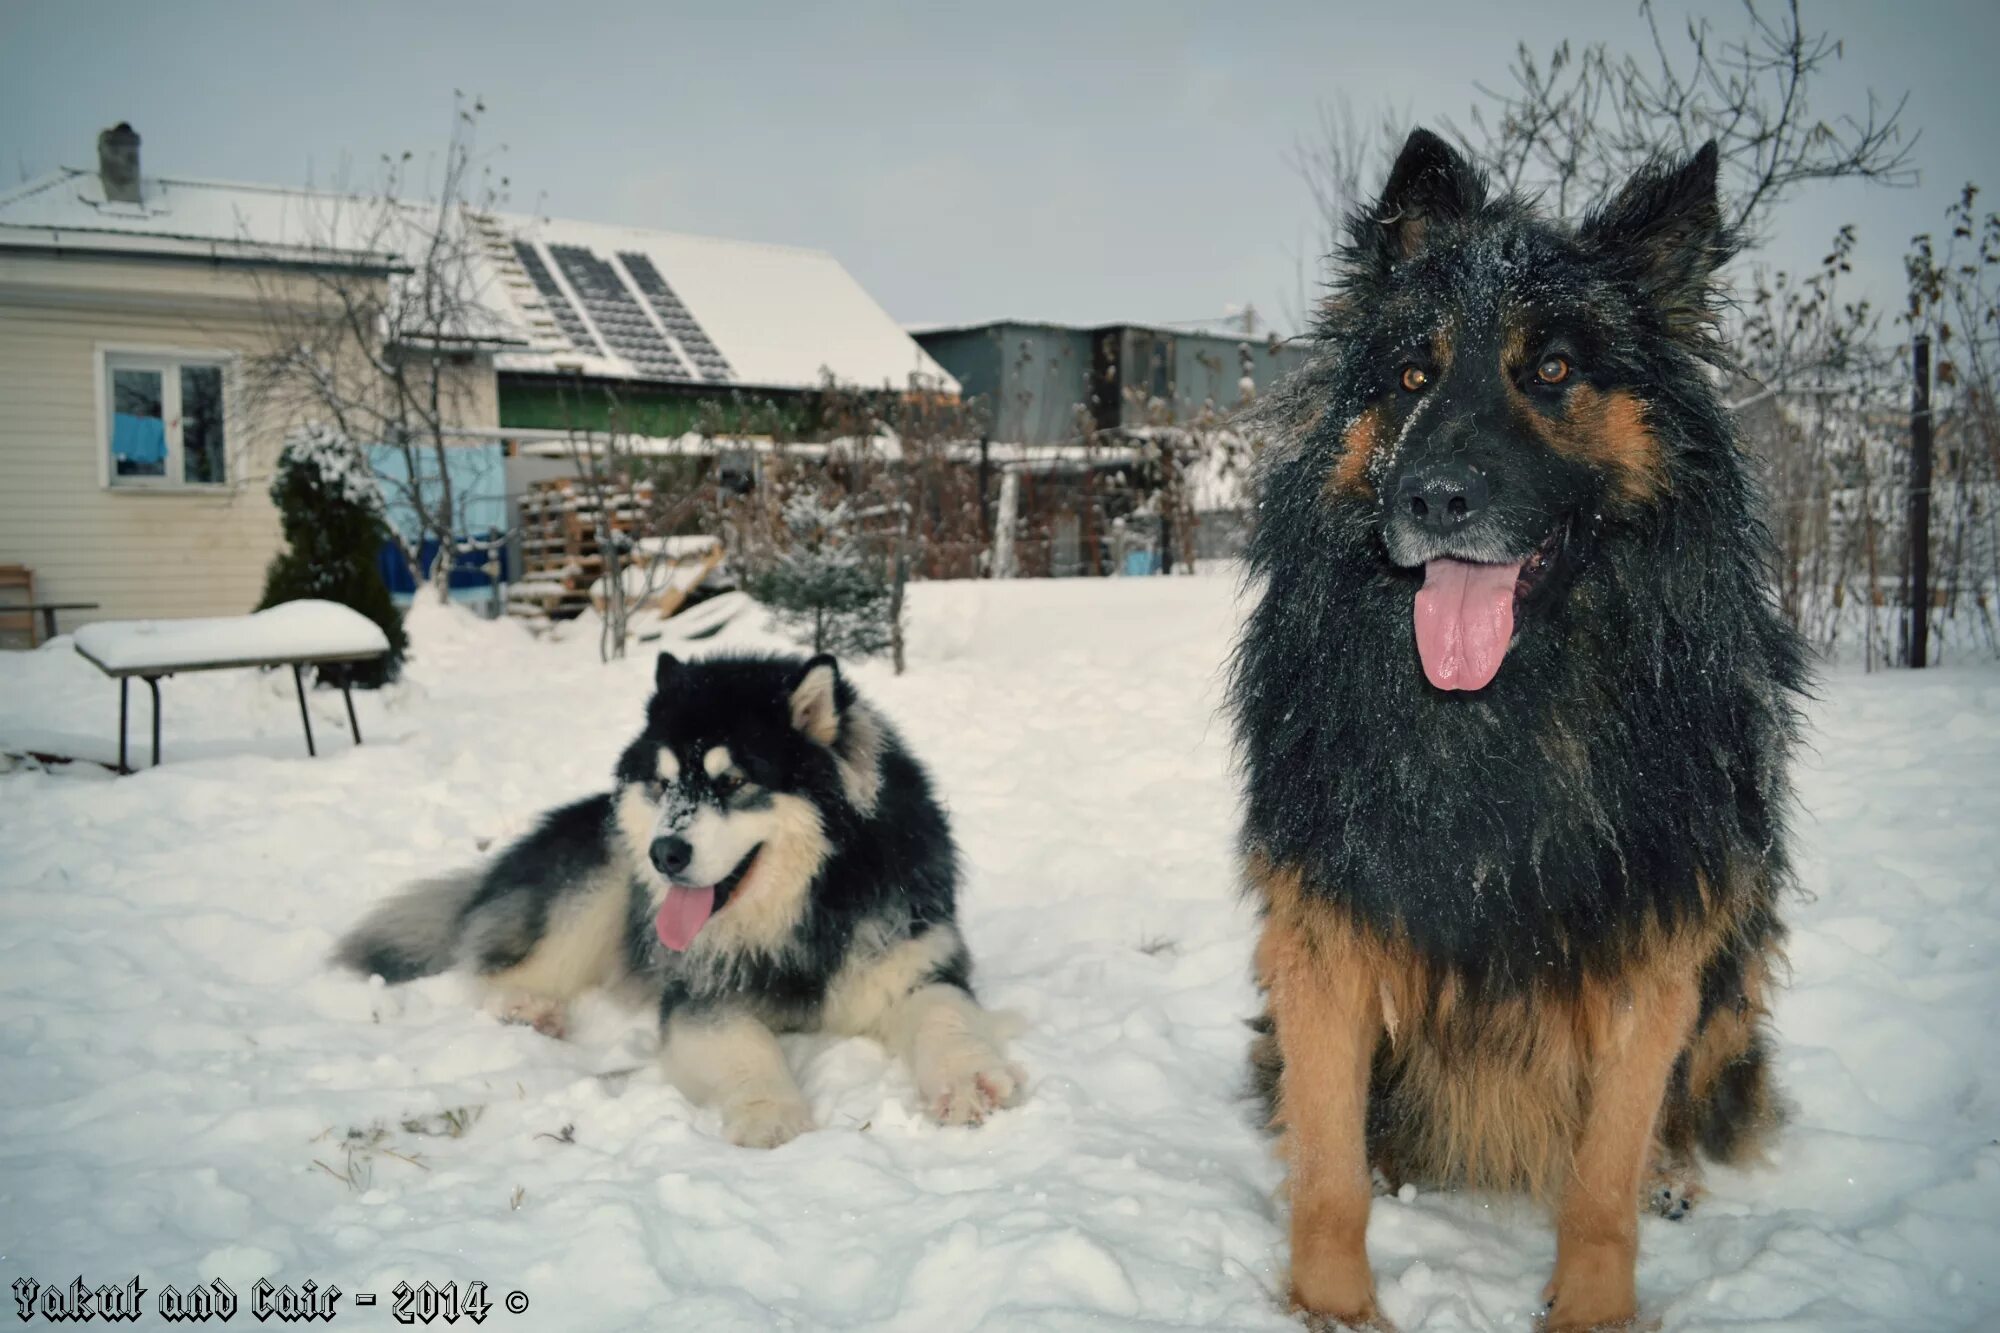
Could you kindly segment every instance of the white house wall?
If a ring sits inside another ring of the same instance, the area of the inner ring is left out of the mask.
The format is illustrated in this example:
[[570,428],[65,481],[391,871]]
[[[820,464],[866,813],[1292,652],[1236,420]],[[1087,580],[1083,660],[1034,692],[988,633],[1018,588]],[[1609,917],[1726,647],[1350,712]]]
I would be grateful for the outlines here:
[[[226,381],[225,437],[230,484],[213,490],[129,489],[107,486],[105,407],[99,378],[107,351],[166,351],[241,355],[263,345],[269,331],[256,300],[273,290],[269,276],[255,284],[243,272],[203,265],[45,257],[0,252],[0,563],[31,566],[38,600],[99,602],[97,611],[63,613],[64,629],[95,619],[213,615],[249,612],[261,597],[266,567],[283,546],[280,524],[266,491],[288,423],[245,403],[239,372]],[[496,407],[490,363],[467,368],[467,424],[492,424]]]

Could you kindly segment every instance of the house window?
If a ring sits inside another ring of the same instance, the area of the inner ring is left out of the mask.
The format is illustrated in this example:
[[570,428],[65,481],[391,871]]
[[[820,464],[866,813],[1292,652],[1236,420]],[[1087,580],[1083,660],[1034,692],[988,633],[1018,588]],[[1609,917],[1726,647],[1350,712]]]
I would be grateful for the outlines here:
[[171,356],[111,354],[105,358],[107,421],[108,477],[112,486],[164,488],[221,485],[227,482],[224,394],[226,365],[220,359]]

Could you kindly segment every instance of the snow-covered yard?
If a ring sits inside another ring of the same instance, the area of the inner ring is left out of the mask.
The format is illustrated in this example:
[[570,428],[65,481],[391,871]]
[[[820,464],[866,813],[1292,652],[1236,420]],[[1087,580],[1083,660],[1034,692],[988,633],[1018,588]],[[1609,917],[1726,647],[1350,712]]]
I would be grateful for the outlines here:
[[[1241,1094],[1253,918],[1234,893],[1228,728],[1216,711],[1235,611],[1229,578],[918,585],[910,675],[855,672],[938,775],[969,866],[964,915],[986,999],[1027,1019],[1017,1052],[1034,1079],[1027,1104],[969,1132],[927,1124],[902,1073],[870,1043],[793,1040],[788,1047],[824,1128],[770,1154],[730,1148],[653,1068],[647,1023],[606,1003],[583,1009],[573,1041],[557,1042],[476,1013],[449,978],[386,993],[324,967],[335,934],[400,880],[464,864],[553,804],[599,786],[641,713],[651,654],[604,668],[590,633],[553,645],[452,612],[418,609],[407,682],[361,703],[365,747],[349,746],[337,693],[314,700],[322,758],[304,758],[289,676],[226,672],[171,682],[165,768],[118,780],[86,765],[0,772],[0,1282],[192,1284],[221,1276],[246,1300],[259,1277],[342,1287],[340,1326],[389,1326],[388,1309],[354,1310],[351,1295],[424,1280],[488,1283],[491,1327],[564,1329],[1284,1329],[1279,1172]],[[1929,1330],[2000,1324],[2000,670],[1827,676],[1801,775],[1800,859],[1811,900],[1794,903],[1793,984],[1778,1003],[1782,1076],[1798,1111],[1768,1170],[1717,1173],[1692,1219],[1642,1223],[1641,1304],[1670,1329]],[[1526,1329],[1554,1250],[1549,1222],[1524,1204],[1475,1195],[1423,1194],[1379,1201],[1369,1234],[1386,1308],[1404,1330]],[[28,732],[115,743],[116,689],[60,641],[37,653],[0,655],[0,747]],[[740,623],[715,644],[762,641]]]

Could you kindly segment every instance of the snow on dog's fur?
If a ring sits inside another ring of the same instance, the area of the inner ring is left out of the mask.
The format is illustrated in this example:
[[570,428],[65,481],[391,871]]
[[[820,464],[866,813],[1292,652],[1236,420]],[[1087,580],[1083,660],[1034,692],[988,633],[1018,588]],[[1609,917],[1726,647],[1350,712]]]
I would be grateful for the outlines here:
[[973,1000],[969,956],[955,924],[958,865],[949,827],[923,769],[884,720],[843,680],[834,659],[720,656],[685,663],[662,653],[644,729],[617,761],[615,789],[558,809],[481,871],[419,883],[375,909],[338,947],[339,962],[394,983],[458,967],[483,979],[499,1013],[560,1036],[568,1002],[593,986],[658,997],[667,1073],[693,1101],[719,1109],[731,1139],[770,1148],[811,1127],[810,1111],[784,1063],[775,1032],[808,1030],[877,1037],[910,1067],[926,1111],[944,1123],[970,1123],[1019,1099],[1026,1080],[1004,1054],[1006,1031]]

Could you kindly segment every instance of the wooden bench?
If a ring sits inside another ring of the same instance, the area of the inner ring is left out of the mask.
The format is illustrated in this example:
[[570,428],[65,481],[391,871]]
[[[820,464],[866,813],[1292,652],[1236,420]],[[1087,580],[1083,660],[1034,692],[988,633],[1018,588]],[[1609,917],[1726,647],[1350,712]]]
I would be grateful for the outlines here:
[[17,594],[24,600],[0,602],[0,631],[25,630],[31,648],[38,646],[40,641],[35,631],[35,617],[39,613],[48,639],[56,637],[56,611],[96,609],[97,603],[77,602],[42,602],[37,600],[33,570],[23,564],[0,565],[0,594]]
[[[15,613],[37,613],[42,617],[43,639],[52,640],[58,636],[56,612],[72,610],[94,610],[100,607],[100,603],[75,601],[71,602],[32,602],[0,606],[0,615]],[[31,626],[31,646],[39,646],[33,635]]]
[[[118,772],[128,773],[127,738],[130,678],[143,678],[152,693],[152,765],[159,766],[161,729],[159,680],[175,674],[223,669],[289,666],[293,674],[309,756],[317,756],[301,677],[303,667],[374,660],[390,647],[380,628],[354,610],[334,603],[308,599],[288,603],[246,616],[178,620],[97,622],[80,628],[73,637],[77,652],[120,683]],[[340,684],[354,738],[362,742],[347,680]]]

